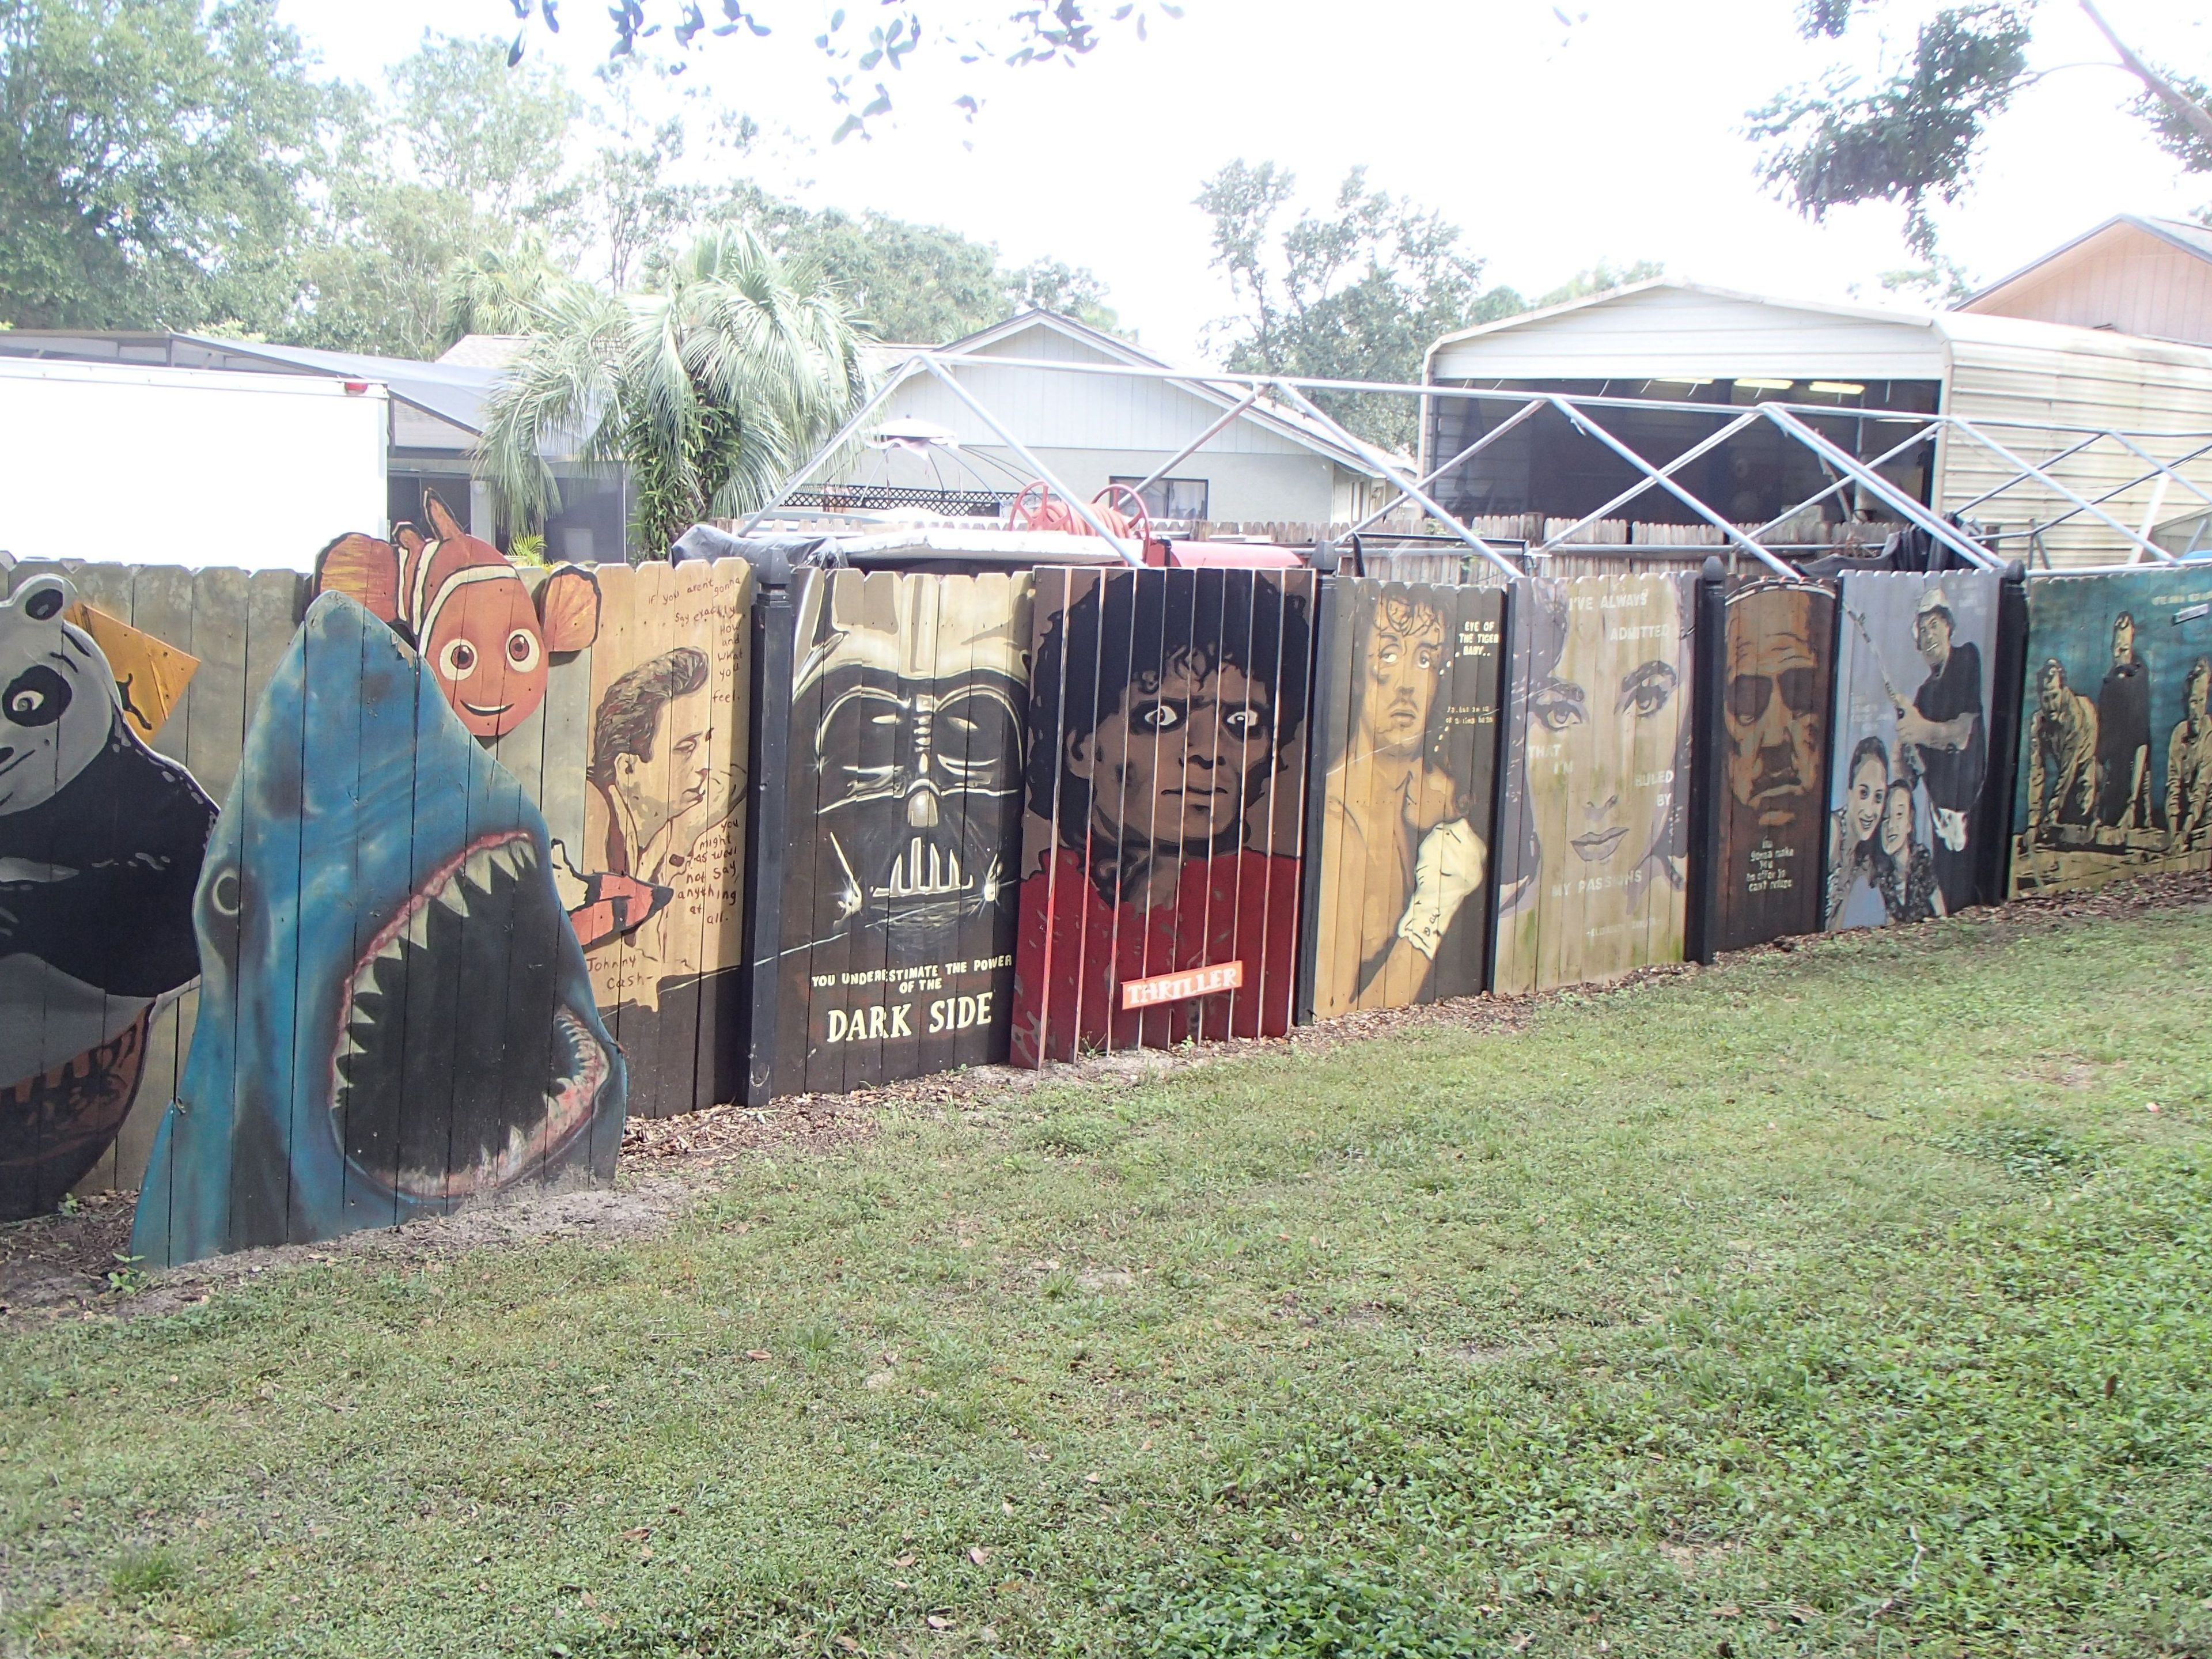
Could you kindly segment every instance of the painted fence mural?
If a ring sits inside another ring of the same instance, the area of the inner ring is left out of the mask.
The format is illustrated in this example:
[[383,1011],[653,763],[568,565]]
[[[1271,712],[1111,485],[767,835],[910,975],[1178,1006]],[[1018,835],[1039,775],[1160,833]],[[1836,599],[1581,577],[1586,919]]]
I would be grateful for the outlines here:
[[2159,570],[2049,578],[2031,583],[2020,760],[2013,817],[2012,894],[2090,888],[2146,871],[2204,869],[2212,856],[2212,570]]
[[1027,786],[1011,1054],[1026,1066],[1095,1049],[1170,1046],[1189,1036],[1278,1035],[1289,1028],[1295,984],[1315,578],[1307,571],[1215,570],[1044,570],[1036,574]]
[[1306,864],[1305,920],[1312,1015],[1320,1018],[1475,994],[1487,984],[1491,942],[1486,886],[1494,830],[1505,589],[1342,579],[1326,583],[1312,738],[1324,762]]
[[846,571],[805,573],[794,594],[793,667],[788,702],[789,848],[783,866],[775,1062],[776,1092],[833,1091],[1006,1059],[1010,1024],[1032,583],[1028,575],[944,576]]
[[1686,780],[1691,742],[1696,575],[1653,574],[1523,581],[1515,586],[1509,690],[1509,744],[1499,811],[1494,988],[1520,994],[1617,976],[1643,965],[1680,960],[1684,947],[1687,848]]
[[1720,822],[1716,948],[1729,950],[1820,929],[1822,808],[1834,663],[1835,592],[1827,586],[1774,580],[1746,582],[1726,597],[1719,738],[1725,787],[1717,803]]
[[1985,832],[1981,805],[1990,765],[1989,712],[1994,703],[1999,579],[1994,572],[1851,573],[1843,579],[1821,925],[1829,929],[1879,926],[1945,915],[1978,900],[1978,837]]
[[624,1063],[595,1007],[582,957],[554,888],[546,826],[514,775],[477,744],[421,658],[387,624],[340,592],[316,600],[259,704],[203,869],[194,906],[203,984],[188,1061],[148,1162],[131,1252],[157,1266],[254,1245],[308,1242],[425,1214],[531,1182],[611,1178],[624,1117]]
[[[0,1218],[52,1208],[67,1191],[143,1185],[133,1251],[154,1262],[392,1223],[519,1187],[607,1179],[627,1116],[1103,1049],[1281,1032],[1306,1015],[1606,980],[1684,951],[1698,579],[1658,574],[1474,587],[1228,568],[1048,568],[1012,577],[810,571],[763,604],[744,562],[517,569],[428,502],[429,534],[338,538],[319,578],[79,563],[0,569]],[[2150,568],[2029,580],[2024,611],[1992,573],[1849,574],[1839,589],[1757,581],[1727,597],[1702,773],[1716,792],[1715,945],[1931,917],[1984,900],[2009,854],[2009,893],[2083,888],[2138,872],[2212,868],[2212,571]],[[748,800],[776,802],[777,843],[748,870]],[[746,880],[764,881],[760,938],[748,938]],[[755,641],[767,640],[760,720],[752,720]],[[771,774],[747,794],[756,742]]]

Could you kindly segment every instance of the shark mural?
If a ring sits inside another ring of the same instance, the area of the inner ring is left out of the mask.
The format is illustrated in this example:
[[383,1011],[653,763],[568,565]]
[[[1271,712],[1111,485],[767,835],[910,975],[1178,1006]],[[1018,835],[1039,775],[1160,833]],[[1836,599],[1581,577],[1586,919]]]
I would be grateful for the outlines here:
[[376,617],[343,593],[325,593],[314,602],[256,714],[234,789],[210,843],[194,902],[203,977],[199,1017],[179,1093],[161,1127],[138,1204],[131,1252],[155,1266],[252,1246],[311,1241],[433,1213],[524,1183],[611,1179],[626,1113],[625,1063],[597,1012],[581,953],[554,889],[545,824],[513,775],[475,743],[423,660]]

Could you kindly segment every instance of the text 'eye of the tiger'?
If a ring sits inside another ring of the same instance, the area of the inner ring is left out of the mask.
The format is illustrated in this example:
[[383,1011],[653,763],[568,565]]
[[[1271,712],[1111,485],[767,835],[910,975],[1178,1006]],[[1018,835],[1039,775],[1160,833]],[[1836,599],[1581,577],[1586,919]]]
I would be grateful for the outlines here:
[[534,669],[540,660],[541,647],[538,636],[531,629],[524,628],[513,630],[506,641],[506,653],[510,665],[518,671],[526,672]]
[[473,672],[477,660],[476,648],[465,639],[455,639],[448,642],[440,653],[437,660],[440,672],[447,679],[457,682],[467,678]]

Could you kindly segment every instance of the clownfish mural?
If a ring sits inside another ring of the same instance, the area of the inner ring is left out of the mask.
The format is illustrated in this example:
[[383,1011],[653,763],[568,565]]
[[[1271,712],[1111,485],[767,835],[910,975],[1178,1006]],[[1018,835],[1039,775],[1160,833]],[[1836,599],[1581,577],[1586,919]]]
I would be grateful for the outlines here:
[[533,600],[513,563],[493,545],[465,532],[434,490],[424,490],[424,511],[431,535],[406,522],[396,527],[395,545],[359,532],[340,536],[321,551],[315,564],[315,592],[339,592],[354,599],[415,647],[465,728],[479,739],[495,739],[516,729],[544,700],[550,656],[584,650],[594,642],[599,626],[600,593],[596,577],[580,567],[563,564],[552,571]]

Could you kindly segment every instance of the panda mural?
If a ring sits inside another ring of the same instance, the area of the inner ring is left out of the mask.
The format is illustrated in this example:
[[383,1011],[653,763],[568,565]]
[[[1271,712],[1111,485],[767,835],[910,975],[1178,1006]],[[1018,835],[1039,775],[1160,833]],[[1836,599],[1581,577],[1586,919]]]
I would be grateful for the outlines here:
[[52,1210],[112,1145],[138,1085],[153,1012],[161,999],[199,974],[191,903],[216,808],[185,769],[149,751],[126,723],[110,665],[89,635],[63,619],[76,596],[66,579],[46,574],[30,578],[0,608],[0,1222]]

